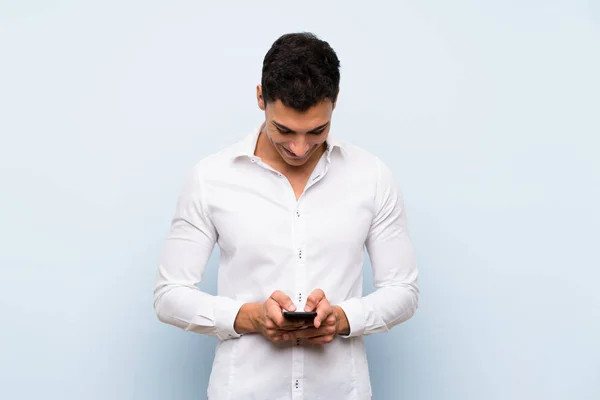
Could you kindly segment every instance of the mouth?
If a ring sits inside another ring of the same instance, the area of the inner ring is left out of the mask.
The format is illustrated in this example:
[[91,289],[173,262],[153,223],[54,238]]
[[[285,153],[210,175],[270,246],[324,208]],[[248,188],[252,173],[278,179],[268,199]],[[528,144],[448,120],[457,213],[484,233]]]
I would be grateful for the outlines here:
[[304,155],[300,156],[298,156],[293,153],[289,150],[282,146],[281,147],[287,158],[289,158],[295,160],[302,160],[306,158],[310,152],[310,148]]

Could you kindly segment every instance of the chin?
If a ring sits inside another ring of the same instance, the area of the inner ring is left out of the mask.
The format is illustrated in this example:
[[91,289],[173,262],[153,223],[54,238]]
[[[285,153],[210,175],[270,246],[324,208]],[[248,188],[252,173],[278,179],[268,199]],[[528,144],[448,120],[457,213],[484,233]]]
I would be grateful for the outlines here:
[[294,166],[300,166],[304,164],[309,160],[311,155],[313,151],[313,149],[309,150],[309,151],[305,157],[301,158],[294,158],[289,156],[284,148],[281,148],[279,152],[282,157],[287,164]]
[[306,162],[306,160],[300,160],[302,161],[294,160],[286,160],[286,163],[290,166],[295,167],[299,167],[303,166]]
[[284,156],[284,160],[288,165],[293,166],[301,166],[305,164],[309,158],[307,157],[308,158],[297,159],[291,158]]

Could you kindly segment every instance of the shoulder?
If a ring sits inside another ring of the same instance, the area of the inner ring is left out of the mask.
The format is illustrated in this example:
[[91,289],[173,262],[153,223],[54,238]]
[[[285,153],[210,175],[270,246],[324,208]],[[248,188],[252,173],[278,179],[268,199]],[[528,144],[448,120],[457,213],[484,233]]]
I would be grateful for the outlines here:
[[226,147],[219,151],[210,154],[198,160],[192,167],[192,174],[202,180],[206,179],[210,180],[215,179],[220,179],[230,171],[231,171],[240,152],[242,143],[238,141]]
[[368,175],[369,178],[376,179],[380,178],[384,174],[391,174],[391,170],[380,157],[361,147],[352,143],[339,141],[339,157],[347,167],[362,171],[362,173]]

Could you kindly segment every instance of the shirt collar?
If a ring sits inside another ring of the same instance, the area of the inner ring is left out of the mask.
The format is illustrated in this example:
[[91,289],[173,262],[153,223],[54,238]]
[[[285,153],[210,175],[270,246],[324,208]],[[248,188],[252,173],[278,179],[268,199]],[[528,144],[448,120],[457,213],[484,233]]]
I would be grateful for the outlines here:
[[[254,153],[258,139],[264,125],[263,122],[259,127],[236,145],[233,155],[234,160],[242,157],[253,158],[255,157]],[[339,148],[340,152],[345,153],[345,149],[343,143],[330,133],[326,141],[327,147],[327,161],[331,163],[331,155],[335,148]]]

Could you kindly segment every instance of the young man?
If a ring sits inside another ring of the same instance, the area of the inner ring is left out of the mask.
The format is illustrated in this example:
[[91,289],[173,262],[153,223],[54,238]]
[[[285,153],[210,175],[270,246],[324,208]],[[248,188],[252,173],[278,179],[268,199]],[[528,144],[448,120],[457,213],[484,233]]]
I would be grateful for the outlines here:
[[[370,381],[363,336],[386,331],[413,316],[418,304],[417,267],[407,229],[403,200],[390,171],[378,158],[352,145],[339,141],[330,134],[332,116],[339,90],[339,60],[330,45],[310,34],[285,34],[275,42],[264,58],[261,84],[257,88],[258,107],[265,112],[265,122],[244,140],[199,162],[193,169],[180,197],[160,266],[155,291],[155,309],[160,320],[186,330],[218,337],[218,342],[208,389],[208,399],[344,399],[371,399]],[[208,259],[216,243],[221,248],[217,297],[201,292],[195,285],[200,282]],[[372,265],[375,293],[362,297],[362,272],[365,245]],[[313,321],[296,321],[282,316],[282,311],[317,311]]]

